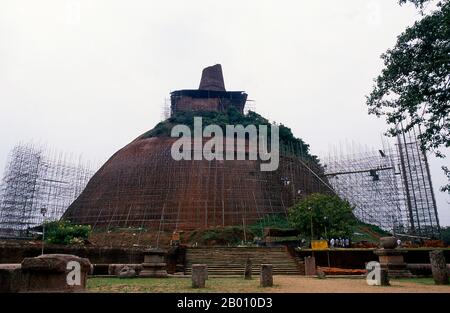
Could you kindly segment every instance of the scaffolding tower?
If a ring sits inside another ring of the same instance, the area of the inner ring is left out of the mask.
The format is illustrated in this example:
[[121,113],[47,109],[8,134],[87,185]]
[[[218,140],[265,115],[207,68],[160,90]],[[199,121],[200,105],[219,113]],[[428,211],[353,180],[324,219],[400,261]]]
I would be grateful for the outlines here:
[[40,225],[45,220],[58,220],[70,204],[78,197],[93,174],[90,164],[79,158],[60,152],[55,151],[30,143],[24,144],[20,143],[12,149],[6,166],[0,189],[0,236],[7,237],[27,237],[33,227]]
[[397,138],[397,164],[399,164],[399,169],[402,175],[403,190],[406,201],[409,231],[413,234],[430,237],[438,237],[440,233],[440,228],[436,202],[426,153],[421,149],[418,137],[420,130],[412,129],[410,132],[400,134]]
[[427,158],[417,138],[417,131],[413,130],[397,136],[394,149],[385,139],[382,149],[342,155],[333,155],[325,159],[325,175],[337,194],[351,203],[354,207],[354,214],[363,222],[376,225],[385,230],[398,234],[404,234],[420,236],[430,238],[438,238],[440,234],[440,229],[436,203],[433,191],[430,173]]

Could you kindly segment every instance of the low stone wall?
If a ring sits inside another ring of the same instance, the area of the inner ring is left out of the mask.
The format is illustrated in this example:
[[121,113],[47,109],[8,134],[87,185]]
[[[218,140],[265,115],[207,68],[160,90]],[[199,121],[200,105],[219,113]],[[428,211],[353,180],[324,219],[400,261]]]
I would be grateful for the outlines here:
[[[45,254],[66,254],[75,255],[83,258],[87,258],[94,266],[94,275],[108,275],[108,268],[109,264],[142,264],[144,261],[144,255],[145,247],[127,248],[122,248],[100,247],[94,245],[78,246],[70,246],[45,244]],[[17,264],[22,262],[24,258],[31,257],[36,257],[41,255],[41,245],[31,242],[12,240],[0,241],[0,264]],[[184,265],[185,251],[184,247],[173,247],[168,250],[166,258],[167,268],[168,273],[173,273],[178,269],[180,264]]]
[[[80,246],[45,245],[45,254],[69,254],[89,259],[92,264],[95,264],[94,275],[108,275],[108,264],[140,264],[144,262],[144,247],[126,248],[120,248],[100,247],[92,245]],[[329,251],[330,263],[331,267],[345,268],[350,269],[364,269],[367,262],[374,261],[378,261],[378,257],[373,253],[373,249],[335,249]],[[41,247],[39,244],[22,241],[6,241],[0,241],[0,264],[4,264],[21,263],[24,258],[29,257],[35,257],[41,255]],[[179,247],[169,249],[166,259],[168,273],[174,273],[178,265],[185,264],[185,248]],[[409,264],[429,264],[429,252],[434,249],[405,249],[408,251],[404,256],[405,262]],[[314,251],[317,266],[325,267],[328,266],[328,256],[326,250]],[[309,249],[299,251],[295,251],[295,255],[301,258],[312,255],[312,251]],[[450,249],[444,249],[444,253],[447,263],[450,263]]]
[[[138,264],[144,262],[144,248],[118,248],[100,247],[92,245],[80,246],[69,246],[45,244],[45,254],[70,254],[89,259],[92,264],[108,264],[112,263],[119,264]],[[10,242],[6,241],[2,241],[0,244],[0,263],[21,263],[24,258],[31,257],[38,257],[41,253],[41,246],[37,244],[17,241]]]
[[[432,274],[431,264],[409,264],[408,263],[407,268],[413,275],[418,276],[431,276]],[[447,264],[447,270],[450,277],[450,264]]]
[[[328,266],[328,256],[329,254],[330,266],[332,267],[352,269],[364,269],[367,262],[374,261],[378,261],[378,257],[373,253],[374,249],[341,249],[321,250],[313,251],[310,249],[299,250],[301,251],[296,250],[295,253],[298,257],[303,258],[310,256],[314,253],[317,266],[326,267]],[[422,248],[416,249],[404,249],[408,252],[404,256],[405,263],[410,264],[430,264],[429,256],[429,252],[436,249],[430,248],[428,249]],[[447,263],[450,263],[450,249],[444,249],[444,253]]]

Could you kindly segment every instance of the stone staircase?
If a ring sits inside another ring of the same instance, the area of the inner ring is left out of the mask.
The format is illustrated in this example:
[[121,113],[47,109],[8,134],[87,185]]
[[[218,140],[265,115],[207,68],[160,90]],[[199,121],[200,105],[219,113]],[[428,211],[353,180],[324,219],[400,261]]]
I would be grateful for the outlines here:
[[285,247],[207,247],[203,248],[188,248],[186,251],[186,261],[185,274],[191,275],[192,264],[208,264],[208,274],[213,275],[243,275],[246,261],[249,256],[252,261],[252,271],[253,275],[259,275],[260,267],[261,263],[268,263],[273,265],[273,275],[299,275],[303,273],[304,266],[302,261],[291,256]]

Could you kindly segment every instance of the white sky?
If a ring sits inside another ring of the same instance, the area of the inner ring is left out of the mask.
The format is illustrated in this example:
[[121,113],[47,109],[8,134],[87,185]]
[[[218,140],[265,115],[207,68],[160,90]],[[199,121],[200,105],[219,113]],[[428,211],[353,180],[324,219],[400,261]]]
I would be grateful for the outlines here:
[[[1,0],[0,7],[0,169],[4,168],[8,151],[19,141],[40,141],[64,151],[80,153],[88,160],[103,162],[116,151],[142,133],[154,127],[161,117],[161,106],[171,90],[198,87],[202,67],[222,63],[227,90],[245,90],[256,103],[256,111],[269,119],[291,127],[295,135],[304,139],[318,156],[327,154],[331,147],[350,141],[379,149],[381,133],[385,130],[384,121],[368,115],[364,97],[370,92],[374,79],[383,67],[380,54],[394,45],[397,36],[420,16],[411,5],[399,7],[396,0],[352,0],[236,1],[184,1],[42,0],[38,1]],[[450,225],[450,197],[437,190],[446,180],[440,168],[445,161],[431,158],[432,175],[442,225]]]

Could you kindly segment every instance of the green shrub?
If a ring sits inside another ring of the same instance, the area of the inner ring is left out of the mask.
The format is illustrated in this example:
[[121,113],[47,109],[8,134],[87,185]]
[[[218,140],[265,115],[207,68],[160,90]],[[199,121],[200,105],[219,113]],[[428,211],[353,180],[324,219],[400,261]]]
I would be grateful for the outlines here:
[[288,229],[292,227],[291,226],[286,216],[282,214],[271,214],[265,216],[255,223],[249,226],[249,229],[256,235],[260,237],[262,237],[264,228]]
[[47,243],[58,244],[79,244],[84,242],[88,238],[91,231],[91,225],[76,225],[72,224],[68,221],[64,220],[59,221],[45,222],[45,240]]

